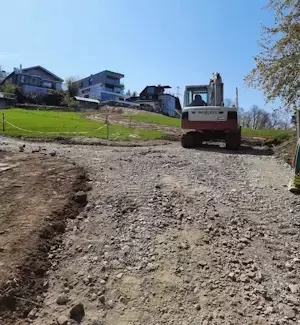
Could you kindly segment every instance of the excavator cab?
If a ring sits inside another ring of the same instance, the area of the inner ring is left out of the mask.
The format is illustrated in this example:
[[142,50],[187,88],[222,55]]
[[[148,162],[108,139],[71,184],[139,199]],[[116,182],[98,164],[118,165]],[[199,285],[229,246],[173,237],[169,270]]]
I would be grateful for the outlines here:
[[184,107],[201,106],[207,106],[209,98],[208,93],[208,88],[209,87],[200,85],[198,86],[187,86],[185,91],[184,100]]

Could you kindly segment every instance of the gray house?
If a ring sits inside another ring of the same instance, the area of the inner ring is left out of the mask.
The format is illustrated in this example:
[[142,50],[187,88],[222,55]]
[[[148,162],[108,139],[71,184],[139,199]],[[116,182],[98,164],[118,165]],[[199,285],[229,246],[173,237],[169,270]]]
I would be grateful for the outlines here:
[[20,87],[20,90],[23,95],[30,94],[46,94],[50,90],[62,90],[62,85],[63,79],[57,76],[53,73],[41,66],[35,66],[23,69],[21,65],[19,69],[15,68],[13,72],[8,75],[0,84],[0,85],[9,82]]
[[124,92],[124,84],[120,81],[125,76],[122,74],[106,70],[92,75],[78,81],[79,87],[79,91],[78,95],[81,97],[96,99],[102,101],[109,100],[107,101],[124,100],[125,97]]

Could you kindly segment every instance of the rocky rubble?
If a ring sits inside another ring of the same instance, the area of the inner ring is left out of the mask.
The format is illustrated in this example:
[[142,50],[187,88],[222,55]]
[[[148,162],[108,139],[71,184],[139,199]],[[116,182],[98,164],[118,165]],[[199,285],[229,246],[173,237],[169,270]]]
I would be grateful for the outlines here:
[[[92,189],[87,198],[88,202],[83,213],[68,222],[65,239],[61,246],[53,248],[53,262],[48,281],[49,288],[45,295],[42,308],[34,311],[30,321],[34,324],[67,324],[72,320],[86,325],[107,324],[147,324],[151,325],[172,324],[192,325],[201,324],[251,324],[271,325],[300,324],[299,277],[300,255],[299,251],[300,201],[285,189],[291,172],[286,166],[282,166],[272,157],[231,154],[215,151],[185,150],[176,145],[152,148],[100,148],[46,144],[46,152],[56,152],[58,156],[70,158],[86,168],[91,179]],[[65,312],[80,304],[81,319],[75,319]],[[9,150],[18,150],[20,143],[11,141]],[[28,144],[23,150],[31,150]],[[78,193],[78,199],[85,199]]]

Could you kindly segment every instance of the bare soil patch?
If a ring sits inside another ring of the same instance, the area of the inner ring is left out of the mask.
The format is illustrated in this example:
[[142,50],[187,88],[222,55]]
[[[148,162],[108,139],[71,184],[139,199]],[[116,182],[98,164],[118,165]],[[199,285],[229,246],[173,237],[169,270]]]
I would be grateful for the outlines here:
[[42,143],[53,143],[53,142],[61,144],[80,145],[97,146],[120,147],[141,147],[158,146],[171,144],[171,141],[174,141],[174,139],[168,136],[164,136],[165,139],[143,140],[118,141],[113,140],[109,140],[97,138],[75,137],[54,137],[44,138],[28,137],[24,138],[19,136],[19,139],[27,142],[30,141]]
[[[136,109],[125,108],[105,106],[100,109],[101,110],[86,114],[86,117],[89,119],[105,121],[107,118],[110,123],[122,125],[128,127],[148,129],[152,130],[163,131],[167,135],[167,139],[172,139],[176,141],[179,140],[182,132],[180,128],[175,127],[171,126],[156,124],[152,123],[140,122],[132,120],[129,115],[141,114],[141,111]],[[156,113],[146,112],[149,114],[157,115]]]
[[32,154],[0,152],[0,174],[1,178],[0,197],[0,324],[16,324],[18,319],[25,317],[31,309],[39,304],[37,297],[48,287],[45,277],[51,264],[48,253],[52,246],[58,246],[61,240],[59,235],[64,232],[67,218],[73,218],[79,213],[85,203],[76,202],[74,193],[85,188],[85,174],[83,170],[68,162],[40,155]]

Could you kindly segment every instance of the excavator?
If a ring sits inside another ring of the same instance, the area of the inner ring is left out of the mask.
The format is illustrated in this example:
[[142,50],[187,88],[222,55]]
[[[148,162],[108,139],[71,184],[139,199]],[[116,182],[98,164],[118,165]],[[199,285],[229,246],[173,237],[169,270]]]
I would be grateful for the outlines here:
[[208,85],[190,85],[185,87],[183,107],[181,117],[181,128],[184,132],[181,138],[182,147],[187,148],[194,148],[200,146],[204,141],[219,140],[225,140],[227,149],[234,150],[239,150],[241,143],[241,128],[239,124],[238,107],[238,93],[236,88],[236,104],[229,107],[224,107],[224,85],[220,73],[216,72],[211,77]]

